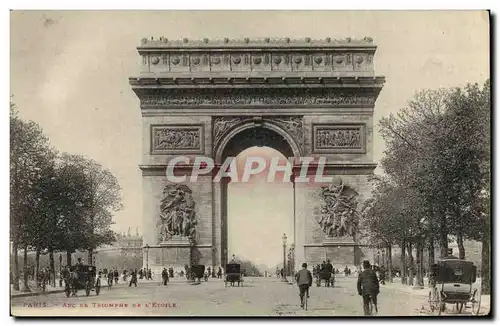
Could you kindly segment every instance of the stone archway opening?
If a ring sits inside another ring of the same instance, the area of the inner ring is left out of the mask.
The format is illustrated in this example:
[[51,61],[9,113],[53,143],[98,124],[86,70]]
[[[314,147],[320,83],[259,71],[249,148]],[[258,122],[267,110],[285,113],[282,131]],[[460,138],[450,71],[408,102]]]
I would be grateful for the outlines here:
[[[237,168],[238,180],[232,182],[228,179],[224,179],[221,183],[221,207],[222,211],[221,232],[222,266],[229,262],[233,254],[237,257],[248,259],[255,263],[265,265],[271,268],[278,264],[282,264],[283,259],[282,234],[287,233],[289,241],[288,246],[292,243],[295,237],[294,188],[292,181],[284,179],[284,172],[276,172],[274,180],[269,180],[269,169],[273,160],[277,160],[279,166],[285,166],[288,160],[297,156],[285,135],[268,127],[260,126],[255,126],[249,128],[241,127],[242,131],[232,135],[222,151],[222,161],[229,157],[235,158]],[[249,157],[257,157],[266,161],[266,169],[257,175],[251,176],[248,182],[243,182],[242,177],[245,166],[249,161]],[[276,200],[273,202],[268,200],[272,194]],[[239,230],[244,225],[252,227]],[[272,219],[273,214],[279,216]]]
[[[234,255],[238,258],[252,262],[263,275],[266,270],[274,271],[276,266],[282,264],[283,258],[282,235],[286,232],[291,242],[294,229],[293,184],[289,181],[284,181],[281,175],[278,175],[274,181],[268,181],[268,169],[256,175],[252,175],[248,182],[230,182],[227,186],[227,247],[229,259]],[[260,157],[268,162],[277,157],[282,165],[286,159],[282,153],[270,147],[261,147],[253,146],[236,155],[237,167],[244,166],[246,160],[251,157]]]

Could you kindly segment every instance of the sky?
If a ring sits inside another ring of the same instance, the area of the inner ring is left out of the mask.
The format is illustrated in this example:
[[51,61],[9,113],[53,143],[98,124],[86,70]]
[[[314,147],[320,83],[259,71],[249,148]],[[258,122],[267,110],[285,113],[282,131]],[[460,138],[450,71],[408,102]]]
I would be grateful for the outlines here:
[[[142,210],[136,198],[141,198],[141,174],[138,168],[141,158],[141,118],[139,102],[128,84],[128,77],[138,75],[140,58],[136,51],[142,37],[163,36],[171,40],[185,38],[200,39],[284,37],[321,39],[371,36],[378,47],[374,60],[376,74],[386,76],[386,83],[375,105],[375,121],[402,108],[416,91],[427,88],[462,86],[469,82],[482,84],[489,76],[489,18],[487,12],[471,11],[449,12],[443,11],[388,12],[382,11],[315,11],[301,12],[281,11],[238,12],[204,11],[98,11],[74,12],[54,11],[42,12],[12,11],[11,15],[10,68],[10,92],[21,116],[39,123],[55,148],[61,151],[84,154],[91,157],[110,170],[118,179],[122,188],[124,209],[115,215],[115,231],[126,232],[129,227],[142,229]],[[230,220],[235,215],[235,221],[248,221],[252,218],[268,218],[263,216],[253,217],[248,214],[248,207],[266,207],[266,212],[272,212],[277,224],[288,225],[290,213],[291,197],[283,185],[258,184],[259,192],[233,184],[229,197]],[[385,144],[377,131],[374,136],[374,160],[379,161],[383,154]],[[235,236],[232,246],[244,256],[246,251],[253,251],[237,241],[243,237]],[[278,247],[282,240],[278,235],[272,245]],[[270,196],[279,188],[279,195],[272,201]],[[255,237],[266,237],[263,231]]]

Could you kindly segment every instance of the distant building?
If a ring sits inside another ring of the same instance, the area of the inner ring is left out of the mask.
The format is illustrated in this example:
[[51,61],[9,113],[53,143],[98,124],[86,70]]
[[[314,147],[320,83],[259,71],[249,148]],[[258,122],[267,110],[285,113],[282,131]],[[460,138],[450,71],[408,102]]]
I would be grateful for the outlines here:
[[139,234],[138,229],[136,229],[136,234],[132,235],[129,227],[129,231],[125,234],[126,233],[118,234],[116,235],[117,240],[114,246],[118,247],[122,249],[130,248],[131,249],[135,249],[137,248],[142,250],[143,244],[143,239],[142,235]]
[[116,240],[112,245],[103,246],[98,250],[107,252],[114,251],[129,251],[133,252],[138,251],[142,251],[143,245],[143,236],[139,232],[137,227],[136,233],[132,235],[130,228],[127,233],[123,232],[115,234]]

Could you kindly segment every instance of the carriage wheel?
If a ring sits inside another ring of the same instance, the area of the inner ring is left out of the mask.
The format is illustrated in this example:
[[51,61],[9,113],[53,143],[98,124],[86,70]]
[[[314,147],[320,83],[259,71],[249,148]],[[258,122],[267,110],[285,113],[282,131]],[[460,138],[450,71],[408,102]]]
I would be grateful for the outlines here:
[[98,279],[95,286],[96,295],[99,295],[100,291],[101,283],[100,285],[100,280]]
[[472,313],[475,315],[479,315],[480,311],[481,301],[481,284],[479,284],[479,289],[475,289],[471,300],[472,302]]
[[86,294],[86,296],[89,296],[90,294],[91,289],[91,285],[90,282],[87,281],[86,284],[85,288]]

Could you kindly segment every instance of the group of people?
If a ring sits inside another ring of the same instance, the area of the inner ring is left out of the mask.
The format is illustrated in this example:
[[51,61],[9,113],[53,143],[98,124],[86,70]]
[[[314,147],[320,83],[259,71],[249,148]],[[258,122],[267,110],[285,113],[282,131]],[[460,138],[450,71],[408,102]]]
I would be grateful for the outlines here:
[[[375,270],[367,259],[363,263],[363,270],[358,274],[357,287],[357,292],[363,299],[363,309],[365,315],[371,315],[370,306],[369,308],[371,302],[378,313],[377,301],[377,297],[380,291],[379,283],[384,284],[385,274],[383,268],[379,269],[379,278],[377,275]],[[307,268],[307,264],[303,263],[300,271],[295,274],[295,280],[299,288],[299,298],[300,296],[301,307],[304,307],[304,297],[306,294],[309,299],[309,290],[313,282],[313,275]],[[323,263],[323,268],[327,268],[332,264],[328,261]],[[350,273],[350,270],[346,267],[345,273],[347,277]],[[319,264],[313,268],[315,269],[322,268]]]
[[138,271],[135,269],[131,269],[130,271],[124,270],[120,273],[116,267],[114,269],[102,268],[104,269],[99,269],[98,274],[99,278],[105,277],[107,281],[108,287],[110,287],[114,284],[112,283],[119,284],[120,276],[121,273],[122,279],[126,284],[130,275],[129,288],[134,284],[137,288],[137,284],[138,276],[140,280],[141,279],[152,280],[152,273],[151,269],[147,270],[142,268]]

